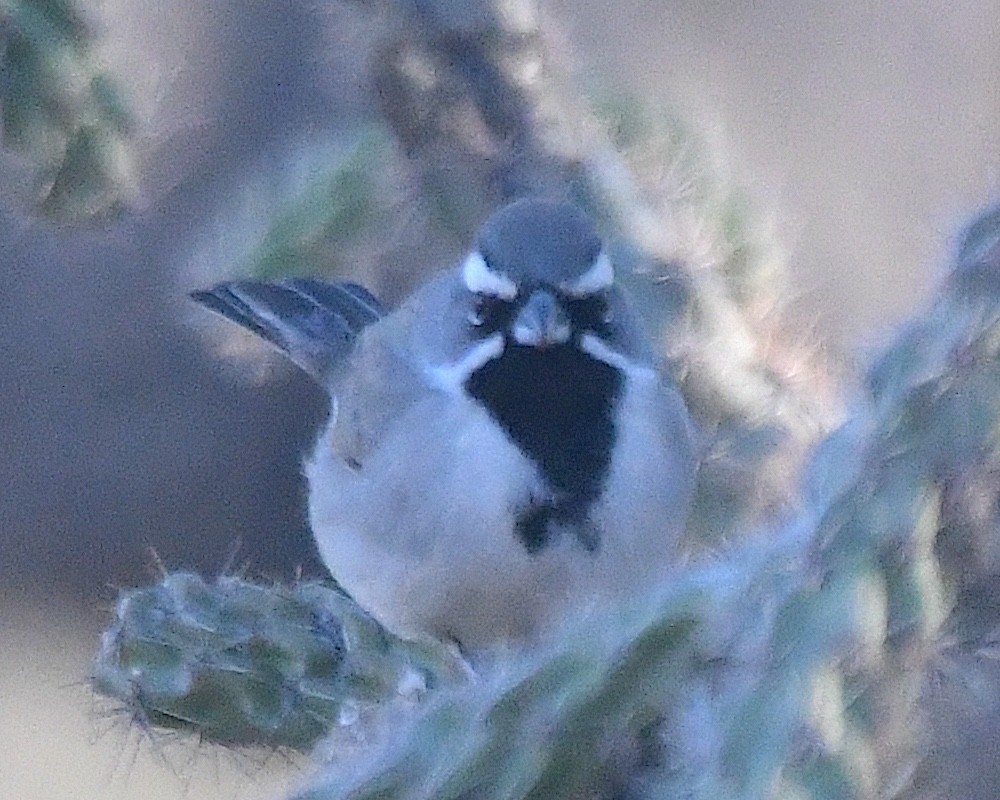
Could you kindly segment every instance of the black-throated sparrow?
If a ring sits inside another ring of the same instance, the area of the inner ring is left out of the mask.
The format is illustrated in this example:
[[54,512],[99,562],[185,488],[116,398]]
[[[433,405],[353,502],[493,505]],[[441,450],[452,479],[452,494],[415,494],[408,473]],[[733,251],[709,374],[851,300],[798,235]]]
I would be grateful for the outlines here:
[[331,415],[306,466],[311,524],[320,553],[337,582],[391,630],[409,636],[430,635],[478,648],[530,640],[572,610],[636,592],[662,580],[669,571],[690,503],[696,469],[689,416],[679,395],[657,370],[647,342],[614,281],[614,271],[590,219],[573,205],[529,198],[499,209],[483,226],[474,249],[459,266],[436,277],[389,314],[367,290],[353,284],[289,278],[275,283],[233,282],[192,294],[195,300],[271,341],[330,391]]

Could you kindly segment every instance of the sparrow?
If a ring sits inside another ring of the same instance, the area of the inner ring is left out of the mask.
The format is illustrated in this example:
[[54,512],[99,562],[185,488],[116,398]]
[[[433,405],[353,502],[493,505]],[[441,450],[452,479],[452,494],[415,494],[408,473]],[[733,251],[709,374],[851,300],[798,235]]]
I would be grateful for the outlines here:
[[330,393],[330,413],[304,468],[309,488],[308,515],[319,553],[336,582],[390,631],[408,638],[433,637],[473,651],[535,642],[572,614],[627,598],[665,582],[678,559],[683,529],[692,500],[697,466],[692,422],[679,392],[659,366],[649,341],[616,281],[614,267],[592,220],[574,204],[544,199],[521,199],[494,212],[481,228],[471,251],[458,265],[437,275],[391,311],[362,286],[295,277],[268,283],[235,280],[192,294],[194,300],[269,341]]

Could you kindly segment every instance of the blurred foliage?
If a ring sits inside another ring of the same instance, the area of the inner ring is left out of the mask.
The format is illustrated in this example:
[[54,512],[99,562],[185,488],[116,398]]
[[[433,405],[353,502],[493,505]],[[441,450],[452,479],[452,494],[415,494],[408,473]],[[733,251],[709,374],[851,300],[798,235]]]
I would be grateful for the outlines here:
[[124,206],[133,181],[129,140],[133,124],[112,78],[102,72],[95,62],[91,46],[91,31],[74,3],[63,0],[1,0],[0,5],[0,114],[3,146],[24,156],[31,165],[35,187],[31,199],[44,214],[58,219],[79,220],[115,212]]
[[595,115],[607,132],[609,143],[626,157],[631,172],[648,185],[648,192],[669,195],[675,242],[674,262],[681,263],[710,261],[726,279],[738,304],[745,307],[760,296],[772,294],[782,281],[783,263],[779,247],[748,189],[738,183],[718,131],[696,123],[690,116],[670,107],[654,107],[625,91],[607,89],[595,93],[591,102]]
[[391,141],[384,131],[370,127],[357,136],[349,152],[340,159],[331,159],[325,171],[320,171],[283,207],[275,211],[261,240],[240,272],[261,280],[293,274],[310,274],[321,270],[328,275],[348,272],[360,250],[371,247],[371,240],[384,233],[390,213],[382,204],[384,178],[382,174],[393,155]]

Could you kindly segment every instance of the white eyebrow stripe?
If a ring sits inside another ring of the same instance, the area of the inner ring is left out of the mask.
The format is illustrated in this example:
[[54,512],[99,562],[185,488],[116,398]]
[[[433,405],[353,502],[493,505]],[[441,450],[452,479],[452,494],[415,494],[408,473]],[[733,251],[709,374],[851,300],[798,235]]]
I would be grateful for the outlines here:
[[610,260],[605,252],[601,251],[598,255],[589,269],[575,280],[564,284],[560,287],[565,294],[574,297],[583,297],[610,288],[614,282],[614,270]]
[[482,255],[478,251],[474,251],[467,256],[462,266],[462,278],[467,289],[476,294],[492,296],[507,300],[513,300],[517,294],[517,286],[510,279],[491,270],[486,263]]
[[580,349],[594,358],[619,370],[633,380],[644,382],[656,381],[658,377],[654,369],[632,361],[622,354],[614,350],[598,337],[591,333],[585,333],[580,338]]
[[504,339],[502,334],[498,332],[488,337],[470,349],[459,359],[453,363],[427,367],[426,371],[432,384],[450,393],[457,393],[472,374],[491,360],[498,358],[504,351]]

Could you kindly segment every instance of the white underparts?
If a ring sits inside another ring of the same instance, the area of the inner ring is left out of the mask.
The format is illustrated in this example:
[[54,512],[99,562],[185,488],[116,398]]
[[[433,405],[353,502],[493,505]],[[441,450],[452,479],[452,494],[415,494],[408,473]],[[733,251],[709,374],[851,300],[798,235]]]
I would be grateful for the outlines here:
[[486,263],[482,255],[477,251],[473,251],[466,259],[462,266],[462,276],[464,284],[469,291],[475,294],[497,297],[506,300],[513,300],[517,294],[517,286],[510,279],[491,270]]

